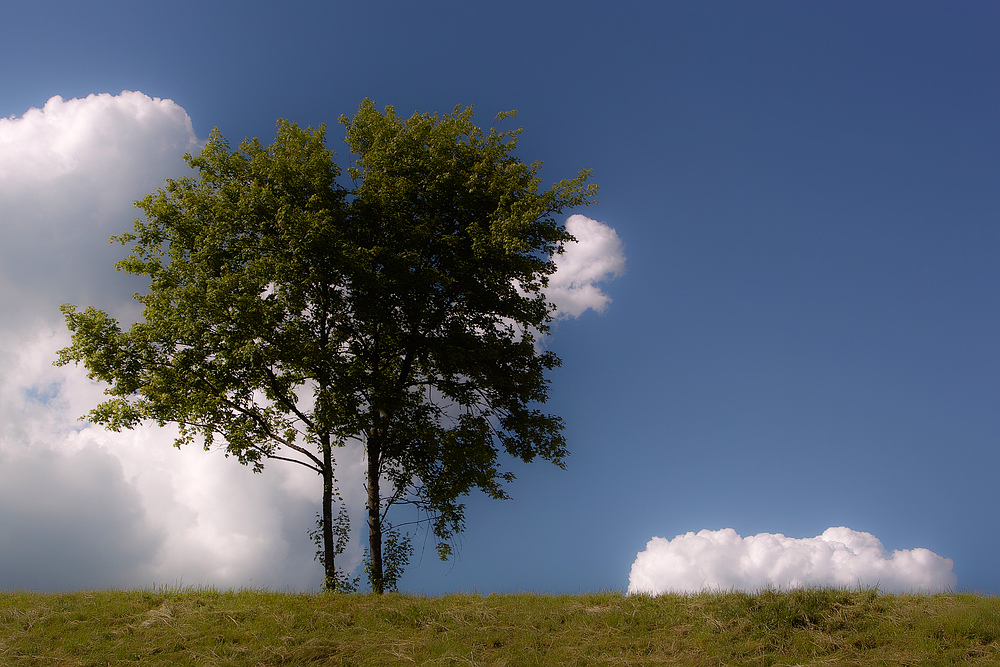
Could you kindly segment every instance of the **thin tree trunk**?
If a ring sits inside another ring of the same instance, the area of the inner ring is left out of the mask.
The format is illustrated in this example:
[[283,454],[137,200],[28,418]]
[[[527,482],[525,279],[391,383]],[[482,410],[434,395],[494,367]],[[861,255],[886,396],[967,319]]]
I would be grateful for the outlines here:
[[368,456],[367,477],[368,497],[367,502],[368,514],[370,569],[370,581],[373,593],[380,594],[384,593],[383,576],[382,543],[382,536],[379,477],[380,443],[377,437],[368,439]]
[[323,510],[324,590],[331,592],[336,590],[336,582],[335,553],[336,547],[333,534],[333,471],[331,445],[328,436],[323,438],[322,446],[323,452]]

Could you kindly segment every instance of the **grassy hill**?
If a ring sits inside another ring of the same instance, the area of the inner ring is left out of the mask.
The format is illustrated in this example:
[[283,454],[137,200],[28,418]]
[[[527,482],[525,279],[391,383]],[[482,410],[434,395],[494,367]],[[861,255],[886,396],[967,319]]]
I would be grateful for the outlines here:
[[103,591],[50,594],[23,592],[0,593],[0,664],[21,666],[178,665],[666,665],[911,665],[1000,664],[1000,598],[963,594],[933,595],[880,595],[873,591],[806,590],[786,592],[700,594],[695,596],[628,597],[615,593],[551,596],[533,594],[420,596],[316,595],[254,591],[224,592],[194,589],[181,591]]

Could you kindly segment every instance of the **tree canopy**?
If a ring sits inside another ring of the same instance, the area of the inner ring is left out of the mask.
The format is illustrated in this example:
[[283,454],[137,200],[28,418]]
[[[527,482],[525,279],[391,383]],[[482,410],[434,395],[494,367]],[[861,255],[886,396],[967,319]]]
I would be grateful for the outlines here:
[[259,473],[268,459],[293,462],[316,471],[323,479],[322,509],[317,534],[327,589],[344,587],[346,580],[333,564],[346,535],[343,507],[337,514],[336,449],[352,439],[363,444],[367,458],[368,574],[374,592],[393,587],[407,554],[385,513],[395,504],[414,504],[433,528],[442,558],[448,556],[450,539],[465,526],[462,498],[474,489],[500,499],[513,475],[502,468],[501,452],[528,463],[538,456],[563,467],[567,451],[561,418],[541,411],[549,393],[546,372],[560,364],[557,355],[538,346],[537,336],[547,333],[555,310],[542,291],[555,267],[552,258],[572,238],[557,217],[564,209],[591,203],[597,191],[586,171],[541,191],[538,163],[526,164],[515,153],[518,130],[500,132],[498,124],[515,113],[502,113],[488,133],[473,124],[473,109],[457,107],[450,115],[415,114],[406,120],[366,99],[352,118],[341,117],[352,159],[344,177],[325,141],[325,127],[307,128],[279,119],[275,141],[266,147],[253,138],[232,149],[216,128],[199,156],[186,156],[197,177],[174,180],[135,204],[144,214],[131,232],[112,238],[132,250],[116,267],[149,278],[149,290],[135,296],[144,307],[141,319],[126,329],[100,309],[62,306],[73,342],[59,353],[58,364],[83,361],[93,379],[106,383],[108,399],[92,410],[88,419],[117,431],[148,422],[179,425],[178,446],[198,441],[208,450],[215,444]]

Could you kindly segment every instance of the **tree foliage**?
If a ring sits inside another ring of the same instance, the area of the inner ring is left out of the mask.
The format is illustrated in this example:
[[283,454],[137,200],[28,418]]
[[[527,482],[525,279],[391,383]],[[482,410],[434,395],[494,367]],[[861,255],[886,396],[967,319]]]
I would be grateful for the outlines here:
[[[464,527],[463,497],[476,488],[495,498],[507,498],[503,485],[514,476],[501,468],[501,451],[527,462],[538,456],[563,467],[567,451],[560,418],[540,410],[549,389],[545,373],[560,364],[557,355],[538,347],[535,336],[547,332],[554,310],[542,291],[555,267],[551,259],[571,237],[556,217],[563,209],[590,203],[597,192],[586,171],[541,191],[537,163],[527,165],[514,154],[520,130],[484,132],[473,123],[471,107],[445,115],[415,114],[406,120],[365,100],[352,118],[341,117],[352,156],[348,188],[325,140],[325,127],[303,129],[279,119],[275,141],[267,148],[254,138],[233,149],[216,129],[200,155],[186,157],[198,177],[174,180],[136,204],[145,215],[132,232],[113,238],[132,250],[116,267],[149,278],[149,290],[135,296],[144,306],[142,318],[126,330],[100,309],[62,306],[73,342],[59,353],[58,363],[84,362],[92,378],[107,383],[107,398],[88,417],[116,431],[148,421],[179,426],[178,446],[198,441],[208,450],[214,443],[259,473],[267,459],[289,461],[314,469],[323,479],[322,515],[318,523],[327,588],[336,588],[337,519],[334,514],[336,449],[351,440],[363,443],[367,457],[369,578],[378,593],[400,573],[383,567],[383,529],[390,506],[409,502],[424,513],[447,556],[449,540]],[[406,552],[392,532],[396,559]]]

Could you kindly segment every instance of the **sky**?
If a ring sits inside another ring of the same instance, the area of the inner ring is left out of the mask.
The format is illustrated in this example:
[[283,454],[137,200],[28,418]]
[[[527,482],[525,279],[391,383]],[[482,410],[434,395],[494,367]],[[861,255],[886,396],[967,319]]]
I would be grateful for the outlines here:
[[[172,448],[170,428],[114,434],[76,420],[102,398],[83,368],[51,366],[56,351],[69,341],[58,305],[97,306],[127,321],[140,314],[130,297],[143,283],[112,269],[126,251],[107,239],[132,227],[132,201],[187,173],[181,154],[197,150],[215,126],[234,144],[249,136],[270,143],[278,117],[328,128],[328,143],[346,161],[339,116],[353,114],[366,96],[405,115],[475,105],[477,123],[488,127],[497,113],[516,108],[521,159],[542,161],[545,184],[592,169],[600,204],[566,213],[580,242],[564,257],[550,293],[561,314],[547,345],[564,360],[551,378],[549,410],[564,418],[570,454],[565,471],[544,462],[509,465],[517,475],[507,502],[469,496],[466,527],[455,559],[443,564],[421,538],[399,588],[411,593],[645,591],[860,583],[898,589],[1000,592],[1000,408],[1000,39],[1000,5],[988,2],[348,2],[230,3],[180,0],[172,3],[17,3],[0,20],[0,434],[0,589],[66,590],[171,585],[317,590],[323,578],[309,538],[322,488],[312,472],[275,462],[258,476],[217,452]],[[361,452],[344,451],[340,476],[356,533],[341,562],[356,566],[361,560]]]

